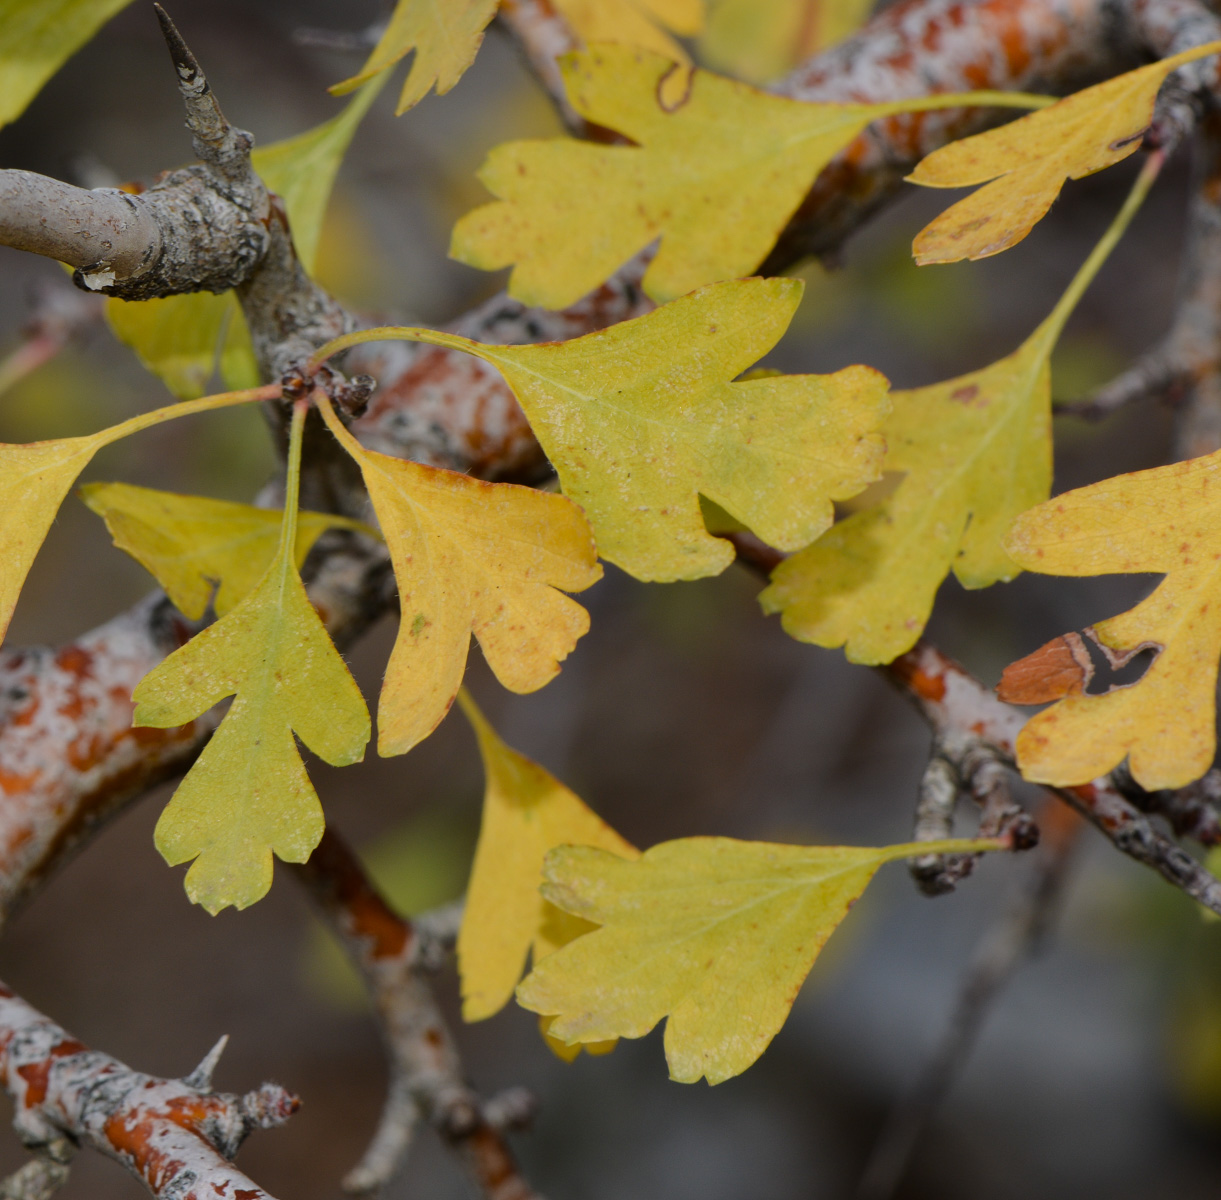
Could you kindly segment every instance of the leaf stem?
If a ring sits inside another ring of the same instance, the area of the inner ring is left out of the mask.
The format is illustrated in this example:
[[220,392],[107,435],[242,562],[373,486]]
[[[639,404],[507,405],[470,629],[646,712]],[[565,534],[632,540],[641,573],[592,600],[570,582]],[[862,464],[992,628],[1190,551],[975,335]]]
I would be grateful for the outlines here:
[[281,384],[275,383],[254,388],[212,395],[164,407],[142,414],[102,431],[95,436],[105,445],[167,421],[235,405],[278,398],[282,393]]
[[1053,344],[1058,338],[1068,318],[1136,214],[1165,163],[1165,154],[1159,150],[1150,154],[1120,210],[1078,271],[1050,314],[1041,325],[1035,336],[1043,336]]
[[876,111],[879,118],[887,115],[962,107],[986,106],[1040,109],[1049,107],[1059,102],[1059,97],[1029,93],[982,90],[962,93],[941,93],[905,98],[889,102],[864,105]]
[[929,854],[952,854],[977,853],[991,851],[1008,851],[1014,848],[1007,838],[953,838],[898,844],[880,848],[884,861],[917,857]]
[[481,351],[485,348],[479,343],[460,336],[426,328],[387,326],[364,330],[359,330],[334,339],[317,350],[307,365],[307,373],[313,373],[324,362],[337,353],[357,345],[376,341],[399,340],[417,341],[457,350],[483,357]]
[[294,405],[291,420],[286,474],[285,497],[278,555],[284,562],[293,563],[297,528],[301,465],[304,423],[309,407],[309,400],[299,400]]

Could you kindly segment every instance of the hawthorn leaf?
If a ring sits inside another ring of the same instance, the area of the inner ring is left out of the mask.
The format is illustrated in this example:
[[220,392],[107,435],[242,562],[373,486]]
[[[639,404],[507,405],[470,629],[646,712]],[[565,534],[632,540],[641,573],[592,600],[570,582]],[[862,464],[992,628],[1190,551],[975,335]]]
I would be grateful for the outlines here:
[[166,728],[187,724],[230,695],[234,698],[219,727],[161,815],[155,831],[155,844],[170,866],[193,860],[184,882],[189,897],[213,915],[229,905],[244,909],[263,897],[271,886],[273,854],[288,862],[304,862],[323,835],[324,815],[296,746],[295,736],[327,763],[339,767],[360,761],[370,736],[370,718],[361,693],[310,602],[295,565],[296,509],[304,406],[295,411],[290,447],[289,484],[279,547],[263,578],[234,608],[153,669],[134,689],[134,726]]
[[[215,613],[222,617],[256,586],[276,556],[283,513],[211,498],[176,494],[120,483],[91,483],[79,489],[85,504],[104,519],[116,545],[131,555],[154,576],[176,606],[188,619],[201,620],[214,596]],[[299,570],[317,539],[329,528],[343,527],[373,535],[371,528],[349,518],[304,510],[298,514],[294,563]]]
[[914,646],[929,619],[938,589],[951,569],[964,588],[977,589],[1014,578],[1021,569],[1006,552],[1003,541],[1015,517],[1049,496],[1052,478],[1050,357],[1065,321],[1131,220],[1156,176],[1156,165],[1142,173],[1124,205],[1048,317],[1015,352],[981,370],[923,388],[892,393],[893,408],[882,426],[888,449],[883,470],[903,474],[896,488],[882,502],[849,515],[816,541],[779,564],[759,600],[766,613],[780,613],[783,628],[796,639],[829,648],[844,647],[849,661],[873,664],[889,662]]
[[[202,394],[217,368],[218,353],[223,377],[229,386],[253,386],[260,379],[245,321],[235,295],[202,292],[136,301],[107,298],[106,317],[116,337],[134,351],[144,367],[160,378],[174,395],[189,399]],[[356,130],[386,80],[380,77],[367,85],[333,118],[308,131],[253,151],[252,162],[270,191],[280,196],[286,207],[297,253],[308,272],[314,270],[327,205],[339,167]]]
[[834,44],[862,25],[873,7],[871,0],[711,0],[706,28],[699,45],[702,59],[707,65],[754,84],[765,84],[781,77],[820,50]]
[[99,449],[109,441],[105,433],[90,436],[32,443],[0,445],[0,554],[0,642],[5,635],[26,577],[65,497],[80,473]]
[[396,115],[401,115],[420,101],[435,86],[438,95],[443,95],[452,89],[474,60],[483,39],[485,28],[495,14],[498,0],[400,0],[381,39],[359,74],[330,87],[332,94],[345,94],[392,67],[414,49],[415,57],[399,98]]
[[458,699],[476,734],[485,771],[486,784],[481,825],[457,947],[464,1020],[479,1021],[494,1015],[511,999],[532,949],[535,963],[593,927],[588,923],[552,906],[538,893],[546,853],[563,844],[596,846],[627,859],[639,853],[574,794],[539,765],[504,744],[463,689]]
[[80,473],[101,448],[135,432],[177,417],[263,398],[262,388],[202,398],[142,414],[92,435],[23,444],[0,444],[0,643],[5,636],[26,577],[64,499]]
[[990,93],[928,96],[882,104],[815,104],[782,98],[700,70],[693,71],[684,97],[669,103],[658,89],[676,67],[669,58],[641,48],[602,44],[565,56],[560,63],[571,104],[586,120],[628,136],[636,145],[603,145],[568,138],[512,142],[493,149],[478,176],[497,200],[465,215],[454,228],[450,252],[459,261],[490,271],[513,264],[509,293],[525,303],[559,310],[577,301],[660,236],[662,242],[642,281],[648,295],[661,302],[714,281],[748,275],[762,262],[822,168],[877,117],[980,100],[1030,107],[1038,98]]
[[1056,497],[1019,517],[1005,544],[1011,556],[1029,571],[1064,576],[1152,572],[1166,575],[1152,595],[1132,609],[1087,631],[1119,661],[1148,647],[1157,657],[1136,683],[1093,696],[1066,680],[1064,698],[1028,721],[1017,741],[1018,760],[1024,777],[1061,786],[1084,784],[1111,771],[1127,757],[1133,778],[1148,790],[1182,787],[1203,775],[1212,764],[1216,749],[1215,698],[1221,643],[1221,453],[1113,478]]
[[722,1082],[752,1066],[778,1032],[819,952],[883,863],[922,854],[1006,849],[1007,842],[956,840],[872,848],[791,846],[713,837],[696,837],[661,843],[633,861],[594,847],[565,846],[546,856],[542,896],[559,908],[599,927],[538,962],[516,991],[520,1005],[553,1018],[550,1035],[570,1043],[642,1037],[667,1017],[664,1044],[672,1080]]
[[569,499],[518,485],[488,482],[367,450],[344,428],[326,402],[319,404],[328,426],[359,465],[391,557],[399,589],[401,618],[378,706],[378,751],[384,756],[404,753],[428,736],[449,710],[464,673],[471,633],[475,635],[493,672],[504,686],[518,693],[535,691],[557,675],[560,663],[589,628],[588,611],[562,592],[581,592],[602,577],[592,534],[581,509]]
[[131,0],[6,0],[0,7],[0,128],[18,118],[45,84],[67,60],[91,39],[101,27],[128,4]]
[[567,342],[517,346],[483,345],[454,335],[419,329],[379,329],[349,334],[323,347],[320,357],[360,342],[406,337],[465,350],[497,366],[517,396],[568,497],[580,504],[591,522],[601,556],[643,580],[670,581],[718,574],[734,560],[733,545],[707,532],[699,502],[702,494],[772,545],[790,551],[806,545],[831,525],[834,500],[852,496],[878,477],[884,446],[878,427],[888,408],[886,379],[873,369],[856,365],[827,376],[770,376],[731,382],[780,340],[799,302],[803,285],[798,280],[753,278],[713,284],[643,316]]
[[[672,62],[689,68],[690,59],[685,49],[667,30],[681,36],[695,36],[702,30],[704,21],[704,0],[554,0],[554,4],[583,44],[614,43],[642,48],[660,54]],[[664,104],[681,103],[689,82],[686,71],[676,71],[663,81],[660,94]]]
[[918,234],[912,246],[915,259],[920,265],[982,258],[1004,251],[1021,241],[1048,211],[1067,179],[1079,179],[1118,163],[1136,151],[1151,122],[1157,93],[1171,72],[1189,62],[1221,52],[1221,42],[1212,42],[1152,63],[1066,97],[1053,105],[995,129],[945,145],[922,160],[907,179],[928,187],[953,188],[986,185],[949,208]]

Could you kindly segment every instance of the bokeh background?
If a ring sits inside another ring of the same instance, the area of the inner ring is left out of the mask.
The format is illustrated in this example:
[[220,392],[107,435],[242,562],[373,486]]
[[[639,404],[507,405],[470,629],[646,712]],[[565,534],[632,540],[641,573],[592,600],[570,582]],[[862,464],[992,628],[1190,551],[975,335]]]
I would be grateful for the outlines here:
[[[947,898],[923,899],[899,866],[887,867],[826,950],[770,1052],[744,1076],[714,1089],[668,1082],[658,1034],[566,1067],[543,1048],[530,1015],[510,1010],[477,1027],[460,1026],[452,971],[439,979],[473,1082],[485,1093],[523,1083],[542,1101],[534,1131],[516,1141],[531,1181],[552,1200],[787,1200],[850,1197],[872,1140],[941,1037],[972,951],[1009,905],[1030,863],[996,858]],[[787,638],[757,607],[758,580],[736,567],[718,579],[664,587],[638,584],[614,570],[586,596],[594,626],[553,685],[529,698],[504,693],[472,650],[471,686],[507,741],[549,767],[638,845],[693,833],[854,844],[906,840],[929,737],[921,721],[876,673]],[[1221,932],[1170,889],[1086,831],[1052,943],[1003,996],[959,1082],[919,1146],[900,1197],[1186,1199],[1217,1195],[1221,1152]],[[380,1044],[358,987],[287,877],[253,910],[211,918],[191,906],[151,843],[165,791],[149,796],[109,828],[4,932],[0,975],[84,1040],[154,1074],[185,1074],[223,1032],[233,1036],[217,1085],[239,1092],[272,1077],[302,1094],[305,1106],[285,1129],[252,1137],[239,1162],[284,1200],[331,1198],[372,1132],[385,1084]],[[1050,217],[1018,249],[990,262],[917,270],[907,246],[943,198],[915,191],[851,242],[840,270],[808,266],[804,306],[770,362],[789,371],[825,371],[865,361],[905,388],[978,367],[1012,350],[1045,315],[1115,210],[1132,175],[1131,165],[1070,186]],[[498,141],[559,131],[547,102],[497,31],[455,91],[394,119],[389,88],[359,132],[343,169],[326,228],[320,277],[347,301],[373,312],[441,323],[493,292],[504,282],[446,260],[451,223],[485,196],[473,171]],[[0,137],[0,163],[75,180],[146,178],[191,157],[172,74],[150,7],[140,2],[116,18]],[[482,783],[475,742],[458,715],[408,757],[314,773],[331,821],[361,848],[398,904],[416,911],[461,894],[476,833]],[[324,87],[354,71],[359,58],[295,44],[300,26],[359,31],[379,16],[377,0],[176,0],[171,8],[229,116],[265,143],[309,128],[339,109]],[[1083,395],[1166,329],[1174,297],[1190,172],[1177,161],[1073,317],[1053,363],[1057,396]],[[1136,578],[1073,581],[1026,577],[979,594],[944,586],[930,635],[986,680],[1049,637],[1127,608],[1150,584]],[[13,643],[58,642],[108,618],[151,586],[78,500],[68,501],[35,568],[10,633]],[[0,399],[0,439],[11,441],[81,432],[168,401],[165,391],[103,327]],[[246,500],[274,469],[258,414],[234,410],[160,428],[103,453],[87,475]],[[1057,422],[1057,489],[1168,460],[1174,414],[1148,406],[1095,426]],[[57,265],[0,248],[0,353],[13,345],[39,289],[61,283]],[[445,1200],[467,1194],[458,1170],[426,1130],[390,1197]],[[66,1200],[117,1200],[144,1194],[116,1165],[83,1155],[64,1194]],[[386,621],[352,653],[352,665],[372,698],[394,633]],[[0,1170],[23,1160],[15,1137],[0,1136]]]

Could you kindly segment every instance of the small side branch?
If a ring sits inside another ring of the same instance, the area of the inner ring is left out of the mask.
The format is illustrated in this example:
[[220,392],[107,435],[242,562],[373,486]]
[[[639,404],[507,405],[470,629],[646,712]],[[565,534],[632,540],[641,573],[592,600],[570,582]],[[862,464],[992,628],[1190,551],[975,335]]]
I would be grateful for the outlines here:
[[1022,964],[1039,951],[1057,909],[1070,868],[1080,822],[1053,800],[1039,816],[1047,835],[1033,869],[1007,912],[982,941],[961,987],[948,1030],[908,1097],[895,1108],[874,1147],[858,1187],[857,1200],[889,1200],[895,1193],[921,1135],[960,1074],[995,1003]]
[[[270,1195],[232,1165],[231,1160],[246,1137],[256,1128],[272,1128],[283,1123],[297,1109],[298,1099],[271,1083],[242,1097],[211,1092],[206,1080],[163,1080],[137,1072],[107,1054],[91,1051],[0,983],[0,1079],[15,1108],[14,1127],[25,1145],[62,1168],[68,1156],[66,1144],[88,1146],[122,1164],[156,1197],[166,1200],[214,1200],[219,1196],[239,1196],[247,1200],[271,1200]],[[10,1195],[26,1200],[51,1194],[63,1172],[37,1159],[4,1184]]]
[[390,1063],[391,1079],[380,1125],[361,1163],[345,1178],[344,1189],[357,1195],[376,1192],[389,1182],[407,1155],[417,1124],[428,1121],[459,1158],[483,1200],[535,1200],[535,1194],[522,1176],[501,1131],[505,1123],[524,1119],[531,1109],[517,1091],[484,1104],[463,1080],[458,1053],[422,971],[428,963],[436,961],[447,937],[456,936],[455,908],[417,927],[398,916],[371,883],[354,853],[329,829],[307,863],[293,868],[364,979],[378,1013]]
[[[958,664],[927,643],[921,643],[884,669],[887,673],[918,706],[938,737],[945,738],[955,731],[962,737],[973,736],[988,744],[1003,761],[1013,764],[1017,735],[1026,720],[1020,712],[1001,701]],[[1100,830],[1119,850],[1157,872],[1166,880],[1215,913],[1221,916],[1221,882],[1177,844],[1159,832],[1150,819],[1122,794],[1123,780],[1108,777],[1086,785],[1051,789]]]

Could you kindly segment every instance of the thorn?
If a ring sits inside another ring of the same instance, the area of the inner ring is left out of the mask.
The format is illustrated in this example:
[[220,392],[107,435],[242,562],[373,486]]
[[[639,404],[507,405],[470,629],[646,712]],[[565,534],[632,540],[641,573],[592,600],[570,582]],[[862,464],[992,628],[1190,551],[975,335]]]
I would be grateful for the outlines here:
[[[185,42],[177,28],[161,4],[154,2],[153,6],[180,80],[184,86],[191,86],[201,74],[201,70],[195,57]],[[206,79],[203,87],[207,89]]]
[[212,1077],[215,1069],[228,1044],[229,1035],[222,1036],[191,1073],[183,1078],[183,1082],[189,1087],[201,1092],[211,1091]]

